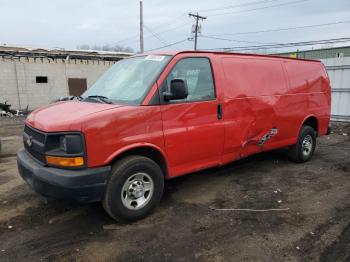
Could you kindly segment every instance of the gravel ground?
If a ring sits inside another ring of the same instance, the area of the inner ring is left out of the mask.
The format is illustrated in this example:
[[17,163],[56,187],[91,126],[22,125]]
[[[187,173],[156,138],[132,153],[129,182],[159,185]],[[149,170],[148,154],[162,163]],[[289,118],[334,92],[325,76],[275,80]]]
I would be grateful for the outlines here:
[[[231,164],[224,167],[207,170],[176,179],[167,182],[165,195],[160,205],[153,214],[141,221],[127,225],[117,224],[107,216],[99,203],[84,205],[59,201],[46,201],[33,192],[19,177],[16,166],[15,153],[21,145],[21,134],[23,119],[0,119],[0,134],[3,149],[0,158],[0,261],[333,261],[350,261],[350,124],[335,123],[334,134],[319,139],[314,157],[309,163],[297,164],[289,162],[283,150],[260,154]],[[221,209],[282,209],[278,211],[258,212],[224,210],[216,210]]]

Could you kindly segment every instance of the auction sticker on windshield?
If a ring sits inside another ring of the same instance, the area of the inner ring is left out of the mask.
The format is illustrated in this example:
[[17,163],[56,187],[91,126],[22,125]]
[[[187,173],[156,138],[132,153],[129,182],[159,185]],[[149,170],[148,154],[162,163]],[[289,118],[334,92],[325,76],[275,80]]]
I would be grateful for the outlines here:
[[145,60],[148,60],[159,61],[159,62],[163,60],[164,58],[164,56],[153,55],[149,55],[145,57]]

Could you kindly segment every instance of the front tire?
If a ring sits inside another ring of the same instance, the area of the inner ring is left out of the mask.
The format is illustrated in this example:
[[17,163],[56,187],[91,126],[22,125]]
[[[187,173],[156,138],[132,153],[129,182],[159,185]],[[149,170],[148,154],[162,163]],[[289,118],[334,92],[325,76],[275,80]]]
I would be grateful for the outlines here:
[[289,156],[290,160],[294,162],[301,163],[308,161],[312,158],[314,151],[316,147],[316,132],[312,127],[308,126],[302,126],[301,130],[300,131],[297,143],[290,148],[289,151]]
[[146,217],[157,205],[160,201],[163,193],[164,185],[164,175],[159,165],[149,158],[141,156],[129,156],[120,160],[114,164],[108,181],[105,194],[102,203],[107,213],[113,218],[119,222],[132,222]]

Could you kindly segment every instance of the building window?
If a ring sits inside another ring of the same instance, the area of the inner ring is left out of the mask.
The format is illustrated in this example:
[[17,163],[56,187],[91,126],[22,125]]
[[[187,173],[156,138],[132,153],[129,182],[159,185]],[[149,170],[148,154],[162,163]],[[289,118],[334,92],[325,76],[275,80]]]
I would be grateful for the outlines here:
[[48,83],[48,77],[46,76],[36,76],[36,83]]

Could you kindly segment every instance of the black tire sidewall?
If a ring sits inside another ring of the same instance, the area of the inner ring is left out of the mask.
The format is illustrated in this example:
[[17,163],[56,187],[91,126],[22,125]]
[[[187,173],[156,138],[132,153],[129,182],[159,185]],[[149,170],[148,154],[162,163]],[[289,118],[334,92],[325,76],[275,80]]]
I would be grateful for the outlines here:
[[[316,146],[316,133],[314,129],[312,127],[308,126],[303,126],[300,133],[298,141],[298,146],[297,150],[298,158],[302,161],[300,162],[305,162],[311,159],[315,150]],[[302,145],[304,138],[308,135],[310,135],[312,138],[313,143],[312,145],[312,149],[311,153],[307,156],[306,157],[303,153]]]
[[[107,205],[108,213],[114,218],[120,222],[129,222],[138,220],[148,215],[156,206],[160,201],[163,193],[164,185],[164,176],[159,166],[152,160],[145,157],[131,156],[126,159],[119,165],[112,169],[110,178],[108,182],[104,204]],[[154,185],[154,192],[149,202],[145,206],[138,210],[131,210],[124,206],[122,202],[121,193],[124,184],[129,177],[139,172],[143,172],[148,174],[152,178]]]

